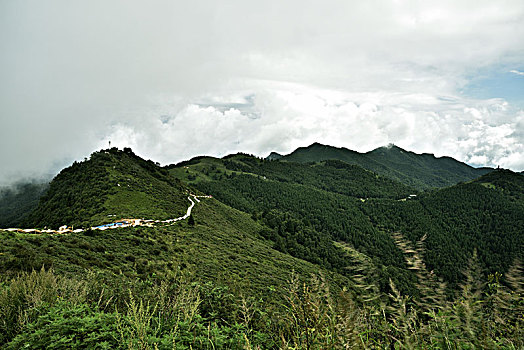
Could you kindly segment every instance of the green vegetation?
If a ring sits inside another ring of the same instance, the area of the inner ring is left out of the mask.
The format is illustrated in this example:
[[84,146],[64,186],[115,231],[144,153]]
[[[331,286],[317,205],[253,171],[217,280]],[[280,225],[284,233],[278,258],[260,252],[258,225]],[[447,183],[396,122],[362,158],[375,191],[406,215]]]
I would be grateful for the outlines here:
[[202,181],[209,181],[220,178],[220,176],[231,175],[233,171],[228,171],[223,164],[223,162],[219,159],[211,157],[197,157],[189,161],[185,161],[180,163],[175,166],[169,166],[167,167],[172,175],[188,183],[196,183]]
[[211,280],[234,285],[241,289],[265,291],[270,286],[280,287],[292,269],[305,275],[318,271],[317,267],[273,250],[270,242],[266,242],[259,234],[264,228],[256,223],[246,214],[230,208],[213,199],[204,199],[195,208],[193,213],[195,225],[191,227],[187,221],[182,221],[170,226],[140,227],[101,231],[95,230],[71,235],[43,234],[24,234],[0,231],[0,238],[3,244],[0,250],[0,273],[5,276],[14,275],[18,272],[52,268],[58,273],[73,276],[83,273],[86,269],[99,271],[109,275],[122,275],[132,279],[163,278],[178,268],[191,270],[206,281]]
[[88,227],[114,221],[123,218],[132,218],[167,219],[183,215],[187,207],[187,200],[185,194],[188,189],[178,181],[172,178],[166,170],[158,166],[151,161],[146,161],[138,157],[129,148],[121,151],[115,148],[93,153],[89,160],[75,164],[61,171],[51,183],[48,191],[40,200],[38,207],[23,221],[26,227],[42,227],[57,228],[62,225],[81,227]]
[[[197,174],[193,184],[203,192],[212,194],[220,201],[250,214],[267,228],[261,232],[263,236],[273,241],[275,249],[299,258],[315,263],[343,274],[348,273],[345,269],[349,262],[342,251],[332,243],[339,240],[349,242],[361,251],[378,259],[386,266],[381,276],[381,284],[386,287],[390,276],[397,281],[409,279],[400,252],[395,246],[388,233],[375,230],[358,208],[359,197],[396,198],[403,198],[416,191],[406,186],[357,167],[338,161],[327,161],[320,164],[304,164],[263,160],[244,154],[230,155],[223,160],[204,158],[197,158],[169,168],[174,175],[187,172]],[[211,180],[206,181],[198,174],[203,172]],[[408,288],[409,283],[404,281],[403,288]]]
[[[99,341],[101,348],[155,348],[167,349],[210,348],[244,348],[247,343],[265,348],[273,348],[277,339],[272,336],[277,332],[267,323],[278,317],[274,312],[284,300],[284,293],[291,270],[303,278],[319,272],[318,267],[274,250],[259,234],[264,228],[253,221],[249,215],[230,208],[213,199],[204,199],[193,209],[194,227],[184,221],[171,226],[128,228],[104,231],[87,231],[81,234],[61,235],[30,235],[0,231],[0,238],[3,244],[0,250],[0,321],[1,344],[9,343],[6,348],[67,348],[81,344],[86,347]],[[350,283],[347,278],[325,271],[330,284],[337,290]],[[36,273],[42,266],[46,269]]]
[[511,171],[503,169],[497,169],[497,170],[482,176],[474,181],[488,188],[497,190],[504,194],[507,197],[514,201],[520,201],[524,200],[524,176],[520,173],[515,173]]
[[[343,273],[348,272],[344,269],[349,263],[342,250],[336,247],[332,242],[341,240],[352,244],[361,251],[377,258],[391,269],[396,271],[403,267],[402,256],[387,233],[375,230],[369,223],[368,219],[359,211],[357,205],[360,201],[343,196],[300,185],[267,180],[249,175],[239,175],[229,180],[202,182],[197,185],[202,192],[210,193],[219,200],[231,206],[250,213],[268,228],[261,233],[267,238],[273,240],[275,249]],[[387,283],[388,274],[382,280],[383,284]]]
[[[418,348],[423,349],[523,348],[524,276],[518,261],[524,261],[524,176],[500,169],[472,181],[421,193],[404,184],[340,160],[324,160],[314,163],[263,160],[242,153],[222,158],[201,157],[164,168],[136,156],[130,149],[95,152],[90,159],[63,170],[52,182],[35,210],[24,219],[27,226],[96,225],[129,217],[164,219],[182,216],[189,205],[188,193],[213,194],[196,204],[189,218],[170,225],[160,224],[153,227],[131,227],[105,231],[89,230],[74,234],[30,234],[0,231],[0,349],[61,349],[78,348],[127,349],[278,349]],[[399,165],[404,156],[391,156]],[[39,196],[27,196],[29,202]]]
[[353,197],[362,198],[404,198],[411,194],[416,193],[416,190],[400,183],[378,175],[359,167],[335,160],[329,160],[316,164],[304,164],[288,162],[269,161],[243,154],[237,154],[220,159],[205,157],[199,157],[176,165],[168,166],[172,175],[185,181],[195,184],[204,181],[217,181],[230,179],[240,175],[250,175],[264,179],[287,183],[295,183],[331,192],[343,194]]
[[253,157],[235,156],[224,161],[227,168],[245,173],[254,173],[267,179],[288,183],[295,183],[327,191],[346,195],[351,197],[364,198],[404,198],[417,191],[400,183],[381,176],[357,166],[334,160],[328,160],[315,164],[307,164],[273,161],[264,161]]
[[40,198],[46,191],[48,187],[48,183],[32,182],[20,182],[10,187],[0,188],[0,228],[18,227],[27,215],[33,211],[37,206]]
[[[463,184],[420,196],[417,200],[409,200],[404,202],[390,201],[368,201],[361,206],[362,210],[378,228],[390,232],[400,232],[413,241],[427,235],[427,248],[426,261],[429,267],[453,285],[461,281],[461,272],[475,248],[478,252],[480,261],[483,267],[491,273],[506,271],[515,258],[524,259],[524,203],[503,194],[500,190],[486,188],[478,183],[485,181],[481,178],[478,182]],[[489,178],[494,178],[496,174],[490,174]],[[504,173],[500,173],[501,177],[506,177]]]
[[450,186],[462,181],[471,180],[492,171],[488,168],[474,168],[448,157],[437,158],[430,154],[417,154],[402,149],[393,145],[382,147],[366,153],[360,153],[343,148],[338,148],[315,143],[308,147],[299,148],[290,154],[282,157],[282,160],[305,163],[310,162],[318,162],[330,159],[335,159],[343,161],[349,164],[354,164],[405,184],[421,190],[432,188],[440,188]]
[[[194,186],[232,207],[249,213],[267,228],[261,234],[274,242],[275,249],[346,275],[348,260],[334,242],[342,241],[350,244],[359,251],[373,258],[380,266],[379,283],[384,291],[389,288],[389,278],[393,279],[401,291],[413,293],[413,277],[407,270],[402,258],[391,237],[394,232],[400,232],[413,241],[427,234],[427,264],[454,289],[462,280],[461,272],[474,249],[478,250],[481,264],[489,273],[506,271],[515,258],[524,259],[524,221],[522,176],[508,171],[495,171],[472,182],[422,194],[406,186],[355,166],[339,161],[324,161],[320,163],[305,164],[277,161],[265,161],[241,153],[208,163],[208,158],[192,160],[183,164],[184,170],[196,174]],[[169,169],[175,175],[180,173],[180,165]],[[207,172],[207,179],[197,174]],[[486,189],[486,183],[493,184]]]
[[160,280],[136,280],[131,283],[115,278],[109,283],[90,273],[69,278],[43,269],[39,272],[24,273],[4,282],[0,287],[0,343],[7,349],[67,349],[72,348],[133,349],[274,349],[420,348],[429,349],[497,348],[508,349],[522,348],[524,336],[522,325],[524,312],[523,302],[524,284],[522,267],[515,265],[507,274],[508,287],[500,283],[500,274],[490,275],[486,284],[480,279],[481,273],[474,254],[465,273],[465,282],[453,300],[447,300],[442,286],[426,268],[423,262],[421,245],[413,247],[399,235],[396,243],[405,251],[406,260],[417,275],[420,298],[401,294],[391,282],[391,294],[381,294],[371,278],[376,272],[368,260],[349,248],[348,254],[353,256],[359,284],[335,293],[322,275],[314,275],[305,283],[295,274],[290,274],[282,303],[276,304],[270,300],[208,283],[193,282],[189,274],[178,273]]

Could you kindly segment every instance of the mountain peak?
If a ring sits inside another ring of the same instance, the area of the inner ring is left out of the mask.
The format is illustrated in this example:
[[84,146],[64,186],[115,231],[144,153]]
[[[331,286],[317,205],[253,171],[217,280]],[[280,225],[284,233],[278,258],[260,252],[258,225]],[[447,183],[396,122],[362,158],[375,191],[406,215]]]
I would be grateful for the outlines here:
[[370,152],[369,153],[377,151],[393,151],[406,152],[410,152],[394,144],[394,143],[390,143],[386,145],[378,148]]
[[145,160],[134,154],[130,148],[125,148],[122,152],[116,148],[112,148],[93,153],[90,158],[80,162],[75,162],[69,167],[64,169],[53,179],[46,194],[42,197],[38,206],[27,219],[25,225],[32,227],[58,227],[64,224],[85,227],[104,223],[112,218],[146,217],[161,219],[177,216],[185,211],[187,188],[170,176],[168,170],[160,167],[157,163],[150,160]]
[[419,154],[405,150],[391,143],[387,145],[365,153],[361,153],[344,148],[339,148],[325,145],[315,142],[309,146],[300,148],[282,158],[286,160],[298,162],[316,162],[333,159],[360,166],[364,168],[421,190],[430,188],[450,186],[458,182],[471,180],[488,172],[493,169],[476,169],[449,157],[436,158],[433,154]]
[[276,152],[272,152],[264,159],[269,160],[277,160],[283,157],[284,156]]

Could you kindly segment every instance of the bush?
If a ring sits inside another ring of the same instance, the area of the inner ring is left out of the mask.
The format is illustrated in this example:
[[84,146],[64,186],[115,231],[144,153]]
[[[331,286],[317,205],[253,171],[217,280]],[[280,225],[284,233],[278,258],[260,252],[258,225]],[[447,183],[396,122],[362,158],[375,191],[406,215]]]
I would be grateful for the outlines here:
[[13,341],[8,344],[7,349],[115,349],[120,347],[114,314],[108,314],[101,312],[95,307],[84,304],[73,305],[68,302],[61,302],[50,308],[48,312],[42,315],[33,323],[27,325],[22,333],[17,336]]
[[0,344],[5,344],[15,336],[27,324],[35,320],[42,308],[55,302],[58,294],[58,285],[56,276],[50,271],[46,271],[43,269],[38,272],[24,273],[17,278],[7,282],[0,291]]

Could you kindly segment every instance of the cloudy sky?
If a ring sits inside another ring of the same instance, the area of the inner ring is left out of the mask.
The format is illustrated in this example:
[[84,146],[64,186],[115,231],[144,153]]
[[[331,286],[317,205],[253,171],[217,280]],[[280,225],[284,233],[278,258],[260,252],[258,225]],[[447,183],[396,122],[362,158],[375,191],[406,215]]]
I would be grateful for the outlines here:
[[436,1],[372,0],[310,1],[304,0],[142,1],[0,0],[0,185],[20,178],[50,174],[108,144],[132,147],[137,154],[168,165],[201,154],[220,156],[239,151],[265,156],[272,151],[288,153],[299,147],[318,142],[365,152],[390,143],[418,153],[426,152],[451,156],[475,166],[499,166],[524,171],[524,2],[520,0],[442,0]]

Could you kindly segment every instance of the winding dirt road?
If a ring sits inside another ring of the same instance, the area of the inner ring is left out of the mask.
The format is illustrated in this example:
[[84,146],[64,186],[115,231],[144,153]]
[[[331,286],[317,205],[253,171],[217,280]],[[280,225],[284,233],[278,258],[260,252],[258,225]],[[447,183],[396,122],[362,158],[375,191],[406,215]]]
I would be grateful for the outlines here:
[[179,221],[187,219],[190,215],[195,204],[200,202],[199,198],[211,198],[213,197],[204,195],[200,196],[190,194],[187,198],[191,203],[187,209],[186,214],[180,217],[166,220],[156,220],[134,219],[124,219],[113,223],[92,227],[88,229],[71,229],[64,225],[57,230],[43,229],[45,230],[31,229],[26,229],[14,228],[2,229],[5,231],[27,233],[54,233],[58,234],[73,233],[80,233],[89,230],[101,230],[140,226],[152,227],[157,224],[173,224]]

